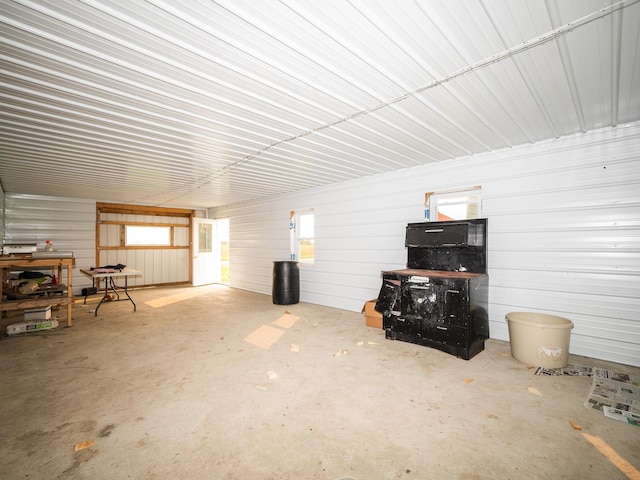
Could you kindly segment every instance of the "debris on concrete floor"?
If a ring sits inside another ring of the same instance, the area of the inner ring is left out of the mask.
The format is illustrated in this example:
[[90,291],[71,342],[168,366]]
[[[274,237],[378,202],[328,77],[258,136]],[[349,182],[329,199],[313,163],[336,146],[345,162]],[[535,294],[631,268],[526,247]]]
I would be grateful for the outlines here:
[[540,396],[542,395],[540,391],[537,388],[530,386],[529,385],[528,390],[529,392],[535,395]]
[[77,452],[79,451],[90,447],[94,444],[93,440],[86,440],[86,441],[79,443],[74,446],[74,451]]
[[574,430],[582,430],[582,427],[578,424],[572,420],[569,420],[569,423]]

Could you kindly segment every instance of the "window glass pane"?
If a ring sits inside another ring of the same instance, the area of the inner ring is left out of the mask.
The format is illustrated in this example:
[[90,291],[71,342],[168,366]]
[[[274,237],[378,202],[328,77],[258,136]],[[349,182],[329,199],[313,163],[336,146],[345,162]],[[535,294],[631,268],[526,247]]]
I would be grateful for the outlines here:
[[149,246],[153,245],[160,246],[171,246],[171,240],[170,235],[171,231],[170,227],[140,226],[131,226],[127,225],[125,228],[125,232],[126,240],[125,245],[129,246],[134,245],[142,245]]
[[299,215],[298,226],[298,259],[301,263],[312,264],[314,263],[315,256],[314,235],[315,237],[314,226],[315,217],[313,213],[304,213]]
[[314,249],[314,239],[301,239],[299,243],[300,247],[300,256],[299,260],[303,263],[313,263],[315,254]]
[[218,238],[220,245],[221,284],[229,284],[230,277],[229,274],[229,219],[221,219],[216,222],[218,234]]
[[314,238],[314,214],[301,214],[299,221],[299,238]]
[[480,203],[481,199],[477,190],[472,194],[464,194],[464,192],[443,194],[435,194],[431,196],[430,201],[431,206],[430,209],[434,218],[430,219],[434,221],[464,220],[465,219],[480,218]]
[[199,253],[209,253],[213,251],[213,245],[212,224],[199,223],[199,233],[198,247]]

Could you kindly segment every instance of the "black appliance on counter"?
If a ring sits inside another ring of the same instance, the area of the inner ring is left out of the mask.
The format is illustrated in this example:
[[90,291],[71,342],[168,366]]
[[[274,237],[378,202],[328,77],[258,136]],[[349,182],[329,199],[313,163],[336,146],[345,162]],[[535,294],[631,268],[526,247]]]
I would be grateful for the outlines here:
[[488,313],[487,236],[487,219],[470,219],[458,221],[409,223],[406,228],[407,269],[382,271],[382,286],[374,309],[383,314],[383,326],[386,338],[414,343],[438,349],[468,360],[483,350],[485,340],[489,338]]

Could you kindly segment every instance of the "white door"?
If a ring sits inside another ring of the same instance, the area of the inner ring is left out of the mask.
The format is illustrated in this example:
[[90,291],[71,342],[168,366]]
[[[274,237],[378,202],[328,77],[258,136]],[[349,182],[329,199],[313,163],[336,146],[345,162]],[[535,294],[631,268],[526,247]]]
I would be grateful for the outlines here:
[[218,244],[216,240],[216,220],[212,219],[198,218],[194,218],[193,231],[193,250],[194,254],[193,263],[193,286],[197,286],[219,282],[220,276]]

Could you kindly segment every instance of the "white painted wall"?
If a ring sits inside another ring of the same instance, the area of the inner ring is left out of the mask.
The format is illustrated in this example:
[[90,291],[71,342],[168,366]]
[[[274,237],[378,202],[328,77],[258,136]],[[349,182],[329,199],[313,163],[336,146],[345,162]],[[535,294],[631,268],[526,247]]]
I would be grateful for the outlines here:
[[[424,193],[481,184],[483,191],[483,215],[489,219],[488,233],[491,337],[509,340],[504,315],[510,311],[522,310],[552,313],[568,317],[576,324],[571,337],[571,353],[640,366],[640,123],[503,151],[380,175],[260,201],[229,206],[212,210],[209,217],[230,217],[231,286],[271,295],[273,261],[289,259],[289,211],[314,208],[316,216],[316,266],[301,271],[301,300],[359,312],[365,300],[377,297],[380,271],[405,266],[404,229],[407,222],[422,221]],[[57,249],[75,252],[74,293],[91,283],[76,270],[95,265],[95,200],[8,194],[5,194],[5,243],[36,242],[42,250],[45,239],[52,239]]]
[[[5,194],[5,206],[6,224],[4,238],[5,243],[37,243],[38,250],[44,250],[45,241],[50,238],[56,250],[73,252],[76,263],[73,273],[72,289],[75,295],[80,295],[82,288],[92,285],[92,281],[80,272],[81,268],[97,267],[95,255],[96,213],[96,200],[16,194]],[[100,264],[104,265],[121,263],[143,272],[142,277],[129,278],[129,285],[133,286],[157,283],[172,283],[189,281],[189,250],[151,250],[105,251]],[[188,245],[189,241],[188,228],[179,229],[176,241],[178,245]],[[160,217],[177,223],[189,220]],[[132,220],[143,221],[151,219],[133,216]]]
[[44,246],[47,239],[51,240],[56,250],[73,252],[76,262],[72,276],[72,287],[74,294],[79,295],[82,288],[92,284],[91,280],[80,273],[79,269],[94,266],[95,254],[95,201],[82,199],[29,195],[14,194],[6,193],[5,198],[5,243],[37,243],[38,250],[44,250]]
[[4,244],[5,228],[5,193],[2,187],[2,185],[0,182],[0,250]]
[[[190,249],[162,249],[147,248],[139,249],[100,250],[100,265],[113,265],[122,264],[144,273],[140,276],[128,278],[129,286],[135,286],[184,282],[189,282],[190,262]],[[173,227],[173,245],[177,247],[188,247],[191,241],[188,218],[180,217],[110,213],[101,212],[101,221],[133,222],[137,224],[146,223],[150,224],[154,223],[177,224],[184,225],[184,227]],[[120,246],[120,225],[114,224],[101,224],[100,233],[100,247]]]
[[422,221],[424,193],[482,185],[482,216],[488,218],[488,258],[490,281],[490,326],[492,338],[509,340],[505,314],[511,311],[534,311],[565,316],[576,324],[571,336],[571,353],[640,366],[640,123],[425,166],[261,200],[211,209],[210,218],[230,217],[230,286],[270,295],[272,286],[272,261],[288,259],[289,247],[288,212],[313,208],[316,215],[316,265],[301,270],[301,300],[359,312],[365,300],[377,297],[380,271],[405,266],[404,229],[408,222]]

